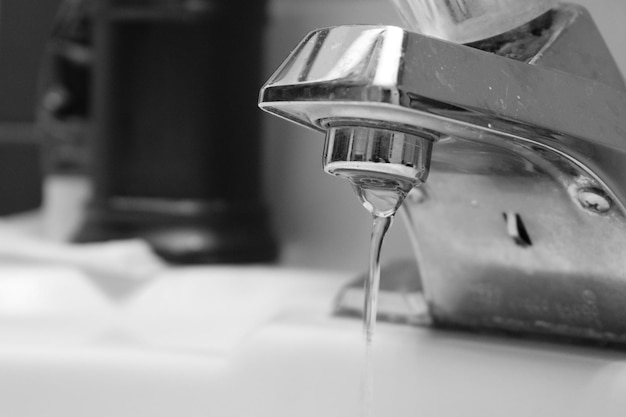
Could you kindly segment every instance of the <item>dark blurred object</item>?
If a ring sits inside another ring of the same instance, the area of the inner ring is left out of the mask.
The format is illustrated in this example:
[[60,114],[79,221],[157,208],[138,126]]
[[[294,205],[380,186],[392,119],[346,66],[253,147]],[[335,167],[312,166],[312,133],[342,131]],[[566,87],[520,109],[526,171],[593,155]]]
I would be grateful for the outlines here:
[[42,171],[40,165],[40,142],[35,132],[34,125],[37,89],[41,59],[51,23],[59,2],[55,0],[42,2],[38,0],[3,0],[0,16],[0,216],[35,209],[42,204]]
[[34,139],[33,125],[29,123],[1,123],[0,128],[0,216],[31,210],[40,206],[42,202],[42,175],[40,167],[40,143]]
[[37,88],[44,47],[49,36],[50,27],[59,4],[60,0],[2,0],[2,9],[0,15],[0,122],[18,123],[32,123],[34,119],[37,100]]
[[[265,1],[234,2],[230,0],[101,0],[92,2],[91,23],[94,55],[84,54],[94,62],[91,107],[78,105],[89,92],[67,82],[61,83],[72,98],[48,113],[58,120],[79,115],[78,108],[91,115],[88,140],[89,157],[87,163],[94,187],[94,194],[87,212],[87,220],[77,236],[77,241],[94,241],[133,237],[146,238],[158,253],[171,262],[183,263],[272,261],[276,258],[277,248],[268,226],[268,214],[261,200],[261,139],[260,114],[256,108],[257,92],[261,84],[263,27],[265,22]],[[80,83],[91,76],[74,60],[65,68],[64,55],[58,53],[57,70]],[[81,40],[69,42],[81,47]]]
[[91,19],[92,15],[92,0],[63,0],[56,14],[48,42],[46,46],[40,81],[40,97],[38,111],[38,127],[44,138],[44,160],[48,173],[69,174],[84,173],[88,163],[88,121],[90,114],[90,103],[91,73],[93,64]]

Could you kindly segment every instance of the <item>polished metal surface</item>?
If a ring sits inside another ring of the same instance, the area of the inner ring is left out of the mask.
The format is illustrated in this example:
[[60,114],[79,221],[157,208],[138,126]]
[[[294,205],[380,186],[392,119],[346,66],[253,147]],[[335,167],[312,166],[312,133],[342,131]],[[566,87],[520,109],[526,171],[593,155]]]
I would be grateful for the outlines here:
[[324,170],[330,174],[341,176],[343,171],[358,172],[367,176],[367,172],[390,175],[410,183],[411,187],[417,186],[425,181],[428,175],[433,141],[437,138],[436,134],[416,129],[411,133],[388,130],[365,126],[343,126],[337,128],[331,127],[327,132],[326,142],[324,152]]
[[[262,109],[319,131],[349,131],[359,127],[419,135],[429,131],[432,148],[427,184],[419,188],[419,196],[405,202],[425,295],[435,324],[534,333],[622,343],[626,343],[626,123],[626,87],[590,16],[579,6],[561,5],[545,18],[546,26],[527,34],[538,48],[529,56],[501,53],[505,50],[528,48],[533,43],[492,40],[491,44],[457,45],[412,33],[396,27],[349,26],[318,30],[308,35],[262,89],[259,103]],[[369,172],[389,173],[389,162],[368,165]]]

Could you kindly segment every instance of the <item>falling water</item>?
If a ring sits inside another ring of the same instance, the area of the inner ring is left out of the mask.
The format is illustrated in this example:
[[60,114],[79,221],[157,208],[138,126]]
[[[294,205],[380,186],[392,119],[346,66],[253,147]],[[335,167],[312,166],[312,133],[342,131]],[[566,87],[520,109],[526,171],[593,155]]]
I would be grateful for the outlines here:
[[361,417],[369,417],[373,408],[374,380],[373,375],[373,361],[372,352],[376,321],[378,296],[380,280],[380,258],[384,239],[397,210],[410,190],[415,186],[416,182],[403,180],[381,174],[362,173],[354,172],[348,174],[344,172],[342,175],[347,176],[363,205],[373,215],[373,222],[370,246],[369,273],[364,285],[365,297],[364,302],[363,329],[365,340],[365,363],[361,391]]

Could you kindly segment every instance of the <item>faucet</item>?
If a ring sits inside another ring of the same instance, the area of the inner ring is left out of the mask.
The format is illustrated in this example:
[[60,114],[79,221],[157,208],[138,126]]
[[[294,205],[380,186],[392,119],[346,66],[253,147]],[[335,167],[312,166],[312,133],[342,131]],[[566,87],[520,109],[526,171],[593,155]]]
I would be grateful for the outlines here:
[[578,5],[560,4],[533,21],[501,35],[467,44],[455,44],[408,31],[399,27],[356,25],[320,29],[308,34],[262,88],[258,105],[269,113],[325,133],[324,170],[340,176],[343,170],[355,170],[374,178],[392,178],[413,188],[403,205],[419,271],[413,279],[419,280],[430,322],[434,326],[533,335],[616,344],[626,344],[626,84],[589,13]]

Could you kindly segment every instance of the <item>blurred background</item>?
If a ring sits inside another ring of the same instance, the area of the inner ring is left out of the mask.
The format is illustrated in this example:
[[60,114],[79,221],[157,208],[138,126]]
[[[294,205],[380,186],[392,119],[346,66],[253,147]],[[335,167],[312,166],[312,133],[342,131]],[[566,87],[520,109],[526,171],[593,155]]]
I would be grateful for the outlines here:
[[[280,248],[280,262],[285,265],[325,269],[360,271],[365,269],[367,262],[370,219],[368,213],[362,209],[347,183],[322,173],[322,135],[266,115],[259,110],[261,121],[260,173],[263,180],[252,187],[260,189],[261,199],[269,211],[269,225]],[[44,48],[51,32],[52,23],[61,1],[1,0],[0,5],[0,139],[7,150],[16,142],[33,144],[30,148],[13,151],[23,153],[26,163],[11,167],[12,153],[0,153],[0,174],[3,178],[0,191],[5,202],[6,212],[19,212],[22,204],[25,209],[38,204],[37,183],[42,174],[38,169],[34,152],[38,139],[32,129],[36,116],[41,82],[47,77],[41,70],[45,59]],[[263,80],[267,79],[304,35],[311,30],[320,27],[351,23],[402,24],[388,0],[270,0],[267,6],[268,14],[261,79],[250,97],[254,97]],[[43,228],[54,237],[65,238],[72,233],[67,230],[78,227],[82,206],[88,200],[89,186],[78,175],[60,185],[49,181],[44,191],[48,212],[53,211],[53,215],[43,216],[48,219],[60,213],[72,219],[63,225],[51,220]],[[620,0],[577,0],[590,10],[622,70],[626,73],[626,49],[623,45],[623,19],[626,14],[626,3]],[[408,237],[398,218],[389,235],[383,256],[385,261],[412,256]],[[220,140],[238,141],[236,136]]]

